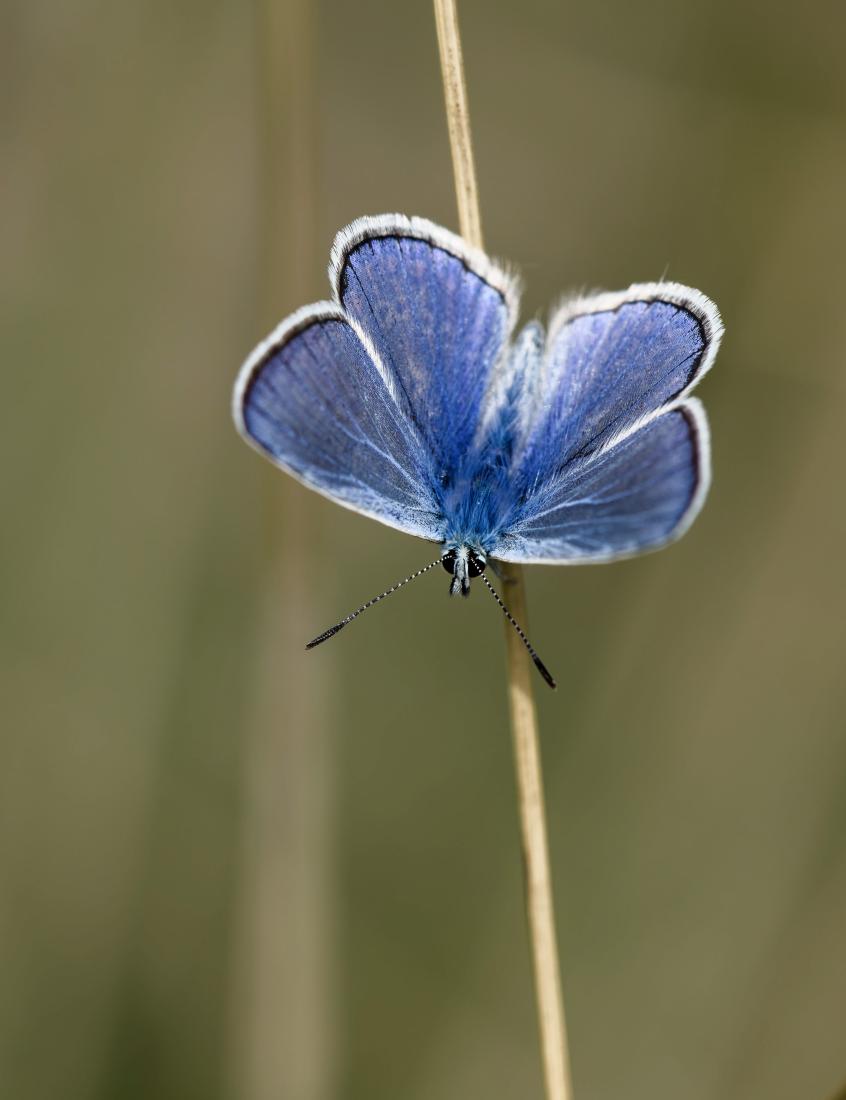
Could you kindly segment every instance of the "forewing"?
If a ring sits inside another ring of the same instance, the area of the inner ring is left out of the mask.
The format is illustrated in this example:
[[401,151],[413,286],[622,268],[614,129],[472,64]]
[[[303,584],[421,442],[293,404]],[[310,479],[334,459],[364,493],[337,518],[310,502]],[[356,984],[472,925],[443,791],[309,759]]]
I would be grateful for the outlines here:
[[381,362],[394,377],[410,414],[434,457],[439,478],[445,482],[457,468],[475,436],[482,399],[514,323],[518,305],[517,291],[512,279],[486,257],[449,232],[422,219],[391,215],[362,219],[340,233],[334,245],[330,271],[338,301],[367,336]]
[[551,321],[544,358],[536,385],[527,391],[521,420],[527,426],[517,448],[518,464],[527,480],[554,477],[565,464],[611,447],[688,393],[712,364],[723,331],[717,308],[700,292],[674,283],[635,285],[625,292],[583,298],[562,307]]
[[237,425],[246,440],[301,482],[341,504],[407,532],[432,540],[442,539],[442,524],[432,490],[431,458],[414,424],[410,421],[390,377],[337,306],[329,302],[301,310],[286,321],[252,353],[242,369],[235,389],[233,414]]
[[493,557],[516,562],[580,563],[605,562],[656,549],[681,536],[698,513],[704,501],[710,480],[710,458],[707,420],[700,403],[693,398],[655,418],[615,446],[598,455],[573,461],[559,476],[545,483],[526,501],[521,514],[491,551]]

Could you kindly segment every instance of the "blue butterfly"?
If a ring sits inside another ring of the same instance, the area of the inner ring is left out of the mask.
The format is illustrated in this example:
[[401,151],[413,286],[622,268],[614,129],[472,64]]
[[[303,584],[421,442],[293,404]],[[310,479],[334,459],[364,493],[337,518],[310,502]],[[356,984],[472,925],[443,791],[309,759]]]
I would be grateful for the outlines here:
[[236,382],[233,411],[236,425],[246,440],[278,466],[333,501],[413,535],[441,544],[440,557],[373,599],[309,643],[310,648],[329,638],[368,607],[441,563],[451,575],[450,593],[468,595],[472,578],[481,577],[522,638],[547,682],[554,682],[485,575],[486,565],[503,562],[565,564],[609,562],[661,547],[684,534],[703,505],[710,479],[709,432],[703,406],[687,395],[713,363],[723,329],[717,309],[703,293],[674,283],[651,283],[563,302],[553,313],[547,331],[533,320],[512,340],[519,306],[519,284],[508,272],[454,234],[421,218],[387,215],[359,219],[336,236],[328,268],[334,299],[305,307],[288,318],[248,356]]

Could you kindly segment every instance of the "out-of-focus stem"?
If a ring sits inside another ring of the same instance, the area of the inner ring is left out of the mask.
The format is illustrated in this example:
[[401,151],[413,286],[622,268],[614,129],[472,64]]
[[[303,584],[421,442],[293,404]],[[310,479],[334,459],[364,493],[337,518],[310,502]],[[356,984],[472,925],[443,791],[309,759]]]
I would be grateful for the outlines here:
[[[318,584],[310,582],[314,537],[305,491],[264,463],[255,470],[263,480],[263,527],[256,576],[255,660],[244,732],[245,781],[242,884],[236,916],[238,936],[231,1095],[247,1100],[305,1097],[324,1100],[333,1094],[333,998],[331,994],[330,791],[325,710],[330,677],[325,662],[321,674],[302,647],[319,615],[311,605]],[[308,0],[258,0],[254,7],[258,126],[259,238],[257,308],[261,330],[268,331],[284,313],[315,294],[320,275],[315,227],[315,138],[314,9]]]

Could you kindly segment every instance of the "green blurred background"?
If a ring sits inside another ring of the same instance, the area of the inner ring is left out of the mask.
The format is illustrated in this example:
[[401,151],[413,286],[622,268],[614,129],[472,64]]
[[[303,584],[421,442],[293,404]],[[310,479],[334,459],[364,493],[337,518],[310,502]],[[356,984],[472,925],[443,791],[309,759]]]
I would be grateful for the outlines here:
[[[400,210],[456,225],[431,6],[359,0],[356,4],[6,0],[1,31],[3,348],[2,731],[0,747],[0,1096],[14,1100],[432,1100],[541,1096],[497,610],[488,600],[448,601],[446,577],[430,575],[320,651],[305,655],[304,640],[429,557],[425,546],[309,494],[247,450],[230,424],[229,393],[242,357],[288,311],[326,295],[325,263],[334,231],[360,214]],[[464,0],[460,3],[487,245],[523,269],[527,318],[565,291],[668,277],[700,287],[720,305],[728,330],[717,367],[701,389],[713,426],[715,481],[707,508],[687,538],[664,553],[610,567],[529,570],[532,638],[562,687],[539,695],[554,874],[577,1097],[593,1100],[825,1100],[846,1077],[846,743],[843,297],[846,293],[846,17],[842,4],[655,0],[565,4]]]

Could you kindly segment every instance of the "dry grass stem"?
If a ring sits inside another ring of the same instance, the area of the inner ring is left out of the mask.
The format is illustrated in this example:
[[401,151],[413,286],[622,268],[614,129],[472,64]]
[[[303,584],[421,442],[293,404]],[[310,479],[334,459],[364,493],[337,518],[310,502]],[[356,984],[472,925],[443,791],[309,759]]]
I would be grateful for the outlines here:
[[480,209],[470,128],[466,86],[456,4],[447,0],[435,0],[434,5],[445,97],[446,112],[453,164],[460,230],[463,237],[476,247],[483,248]]
[[[533,693],[534,673],[530,659],[519,637],[506,621],[508,689],[523,851],[525,864],[526,901],[529,924],[545,1084],[548,1100],[572,1100],[572,1091],[555,927],[536,710]],[[472,244],[481,248],[483,240],[460,37],[455,0],[434,0],[435,12],[461,234]],[[507,573],[512,582],[508,587],[509,604],[517,621],[527,629],[527,611],[522,568],[510,566]]]

